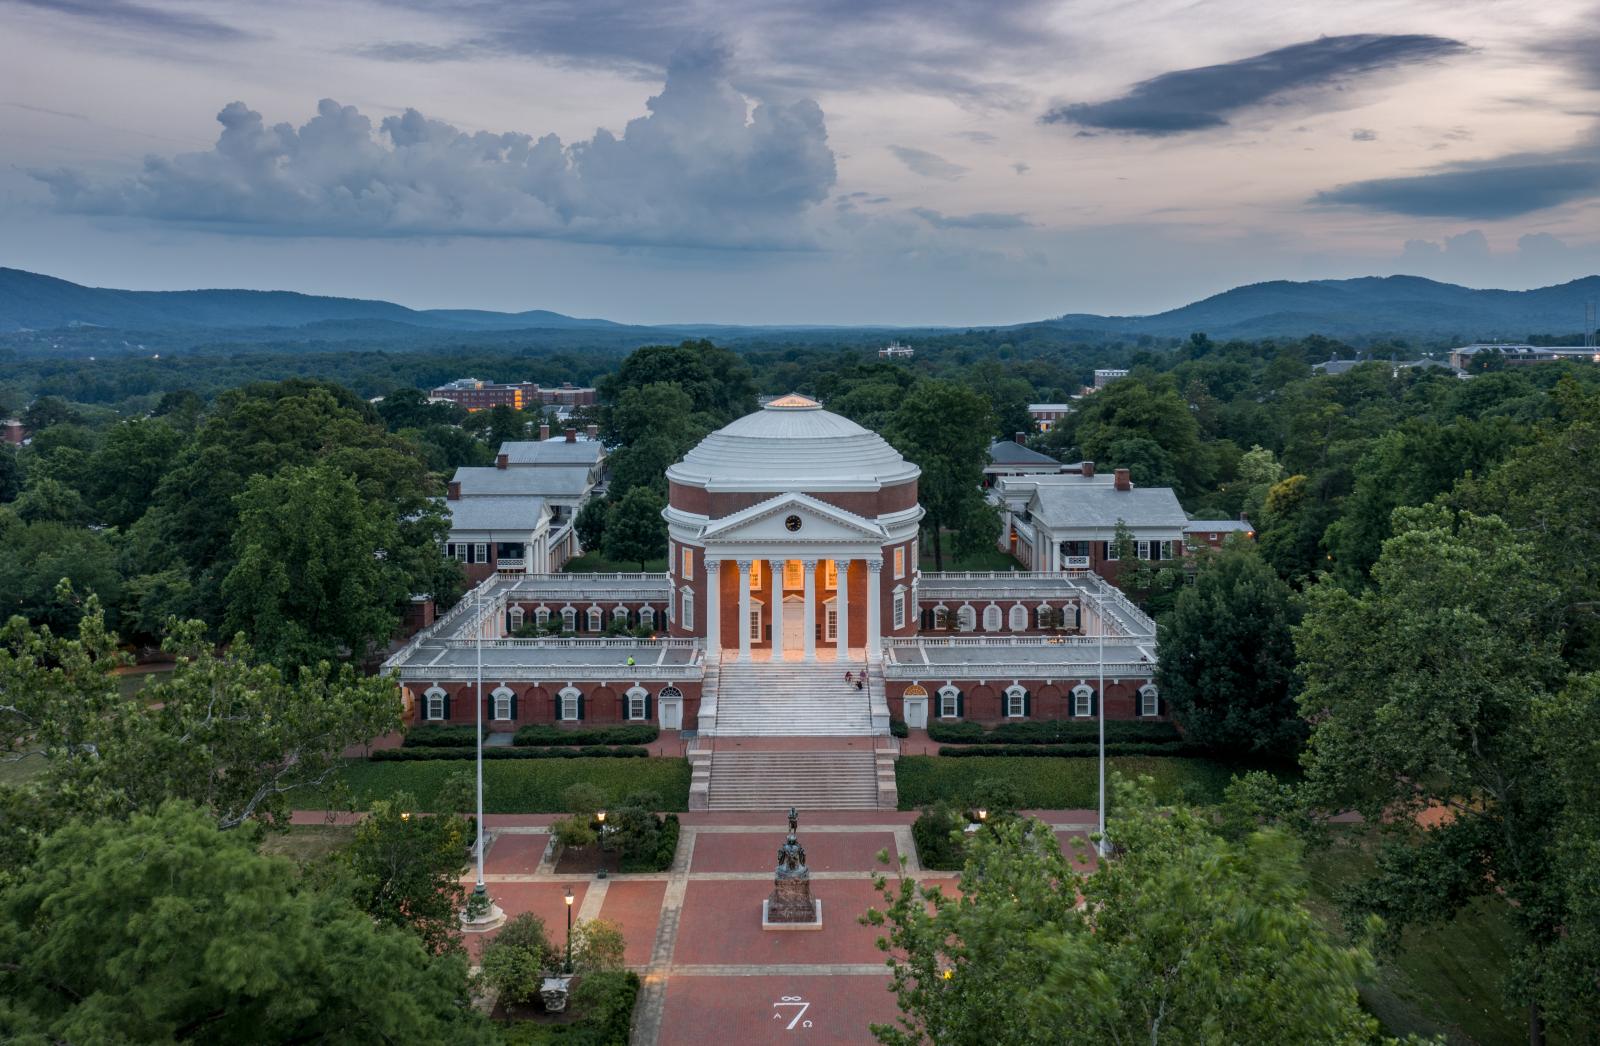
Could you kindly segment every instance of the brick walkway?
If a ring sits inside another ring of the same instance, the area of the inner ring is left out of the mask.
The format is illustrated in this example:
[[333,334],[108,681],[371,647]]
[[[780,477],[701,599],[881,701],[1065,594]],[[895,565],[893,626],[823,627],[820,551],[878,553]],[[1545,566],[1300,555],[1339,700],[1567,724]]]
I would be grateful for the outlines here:
[[[765,933],[760,927],[761,900],[770,893],[777,849],[787,828],[781,815],[758,813],[693,813],[680,815],[683,828],[672,868],[664,873],[614,876],[606,880],[552,872],[548,854],[550,816],[503,815],[485,819],[491,833],[485,863],[490,894],[509,915],[532,910],[544,918],[553,940],[565,935],[565,890],[573,889],[575,918],[604,917],[622,925],[627,961],[644,979],[631,1041],[637,1046],[870,1043],[869,1022],[892,1022],[897,1013],[876,929],[861,926],[857,918],[880,899],[871,884],[879,850],[908,857],[910,874],[955,892],[952,873],[924,873],[917,862],[909,828],[915,814],[865,811],[803,812],[800,833],[813,874],[813,896],[823,901],[823,930],[814,932]],[[1095,818],[1091,811],[1037,811],[1064,838],[1089,831]],[[483,938],[471,938],[468,945],[475,954]]]

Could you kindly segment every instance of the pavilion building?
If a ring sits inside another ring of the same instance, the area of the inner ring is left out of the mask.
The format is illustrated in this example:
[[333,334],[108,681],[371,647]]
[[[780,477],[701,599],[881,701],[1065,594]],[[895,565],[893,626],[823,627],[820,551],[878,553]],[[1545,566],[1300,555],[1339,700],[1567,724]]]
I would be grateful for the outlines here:
[[[998,722],[1035,719],[1166,718],[1155,684],[1155,624],[1088,565],[986,573],[931,573],[919,569],[919,471],[881,437],[801,396],[790,394],[712,433],[667,471],[669,563],[666,573],[584,574],[496,572],[386,663],[400,684],[410,720],[470,723],[477,698],[493,731],[521,725],[645,722],[684,732],[695,769],[691,804],[726,809],[743,805],[894,805],[890,720]],[[1116,478],[1061,489],[1117,493]],[[802,755],[820,764],[777,765]],[[1070,477],[1027,476],[1036,482]]]

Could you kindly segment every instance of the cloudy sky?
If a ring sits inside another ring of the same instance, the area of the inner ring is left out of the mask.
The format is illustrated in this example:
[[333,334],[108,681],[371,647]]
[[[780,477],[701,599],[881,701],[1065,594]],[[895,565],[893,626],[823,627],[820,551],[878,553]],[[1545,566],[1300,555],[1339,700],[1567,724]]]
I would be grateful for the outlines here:
[[97,285],[159,289],[233,285],[385,298],[420,307],[539,308],[639,322],[1007,323],[1073,312],[1137,313],[1161,310],[1248,281],[1411,273],[1478,286],[1536,287],[1600,270],[1600,50],[1588,5],[1497,0],[1343,0],[1339,4],[1212,0],[1013,2],[998,0],[273,0],[0,0],[0,263]]

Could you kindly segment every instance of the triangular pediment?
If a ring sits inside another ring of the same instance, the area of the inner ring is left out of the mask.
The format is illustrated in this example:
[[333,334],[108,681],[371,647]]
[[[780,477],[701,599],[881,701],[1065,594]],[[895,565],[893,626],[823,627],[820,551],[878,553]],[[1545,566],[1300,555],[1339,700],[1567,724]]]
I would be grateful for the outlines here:
[[877,523],[804,494],[790,493],[771,498],[707,525],[702,533],[705,540],[723,542],[787,542],[799,544],[813,542],[882,542],[888,539],[885,530]]

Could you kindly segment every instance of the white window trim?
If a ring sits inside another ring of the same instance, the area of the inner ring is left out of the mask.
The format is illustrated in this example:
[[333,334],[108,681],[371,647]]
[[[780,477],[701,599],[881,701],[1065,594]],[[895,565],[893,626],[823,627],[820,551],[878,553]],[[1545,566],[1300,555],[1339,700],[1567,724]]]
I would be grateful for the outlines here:
[[905,627],[906,609],[906,594],[903,589],[897,589],[894,594],[892,603],[893,611],[892,617],[893,623],[892,627],[897,630]]
[[831,598],[824,601],[824,642],[833,642],[837,641],[837,625],[838,621],[837,606],[837,599]]
[[576,688],[568,687],[560,691],[558,696],[559,702],[559,716],[561,721],[568,722],[579,721],[578,709],[580,693]]
[[1083,718],[1093,716],[1093,689],[1085,685],[1081,685],[1073,689],[1072,694],[1073,698],[1072,713],[1073,718]]
[[1023,632],[1027,630],[1029,617],[1026,606],[1019,603],[1013,605],[1008,613],[1008,624],[1011,632]]
[[1116,539],[1114,538],[1105,542],[1106,552],[1105,559],[1109,562],[1119,561],[1119,555],[1116,546]]
[[488,561],[488,544],[484,542],[478,542],[473,544],[473,562],[477,564],[486,564]]
[[550,611],[548,607],[541,606],[535,609],[535,623],[542,628],[547,624],[550,616]]
[[569,605],[561,610],[563,630],[569,632],[575,632],[577,623],[577,610]]
[[1139,690],[1140,705],[1139,714],[1143,717],[1152,717],[1159,716],[1159,692],[1155,684],[1147,684]]
[[602,609],[597,606],[591,606],[586,612],[587,631],[596,632],[603,631],[604,627],[604,614]]
[[1006,718],[1026,718],[1026,690],[1019,685],[1013,685],[1005,690],[1004,694],[1006,702],[1005,712]]
[[694,596],[692,590],[685,587],[682,593],[681,626],[685,629],[694,629]]
[[[445,690],[434,686],[424,693],[424,717],[426,721],[444,721],[444,712]],[[437,714],[434,712],[437,706]]]
[[972,632],[976,630],[978,618],[977,611],[967,603],[957,609],[956,619],[958,632]]
[[626,606],[619,606],[612,609],[611,615],[612,623],[620,620],[626,622],[629,616]]
[[939,718],[959,718],[959,692],[952,686],[947,686],[939,689],[938,694],[939,706]]
[[648,606],[640,607],[639,614],[639,623],[641,627],[645,627],[654,628],[655,620],[655,612],[653,608]]
[[751,640],[758,642],[762,639],[765,623],[765,601],[752,598],[750,609],[750,620],[745,624],[749,631]]
[[1139,539],[1136,543],[1136,554],[1138,559],[1143,560],[1150,560],[1152,543],[1149,539]]
[[991,603],[985,607],[982,619],[983,632],[999,632],[1003,626],[1003,615],[998,605]]
[[[491,694],[491,718],[496,721],[510,721],[512,717],[511,713],[512,691],[508,688],[502,686],[495,689]],[[502,701],[504,709],[504,714],[502,714]]]
[[630,721],[643,721],[646,717],[645,712],[648,694],[642,687],[632,687],[626,693],[626,718]]

